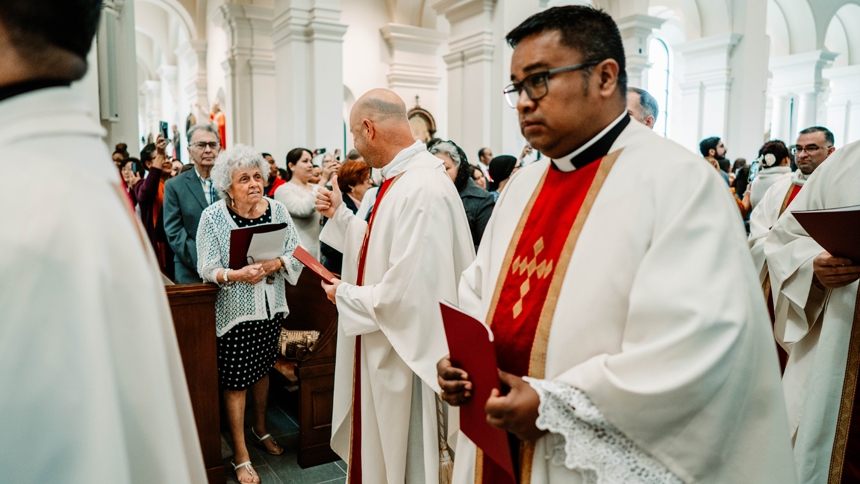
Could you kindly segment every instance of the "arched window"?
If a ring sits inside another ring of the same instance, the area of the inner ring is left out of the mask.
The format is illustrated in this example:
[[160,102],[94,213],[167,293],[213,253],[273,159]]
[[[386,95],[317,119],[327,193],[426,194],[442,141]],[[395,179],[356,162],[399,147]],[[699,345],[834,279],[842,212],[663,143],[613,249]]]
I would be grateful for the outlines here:
[[658,103],[659,109],[654,131],[661,134],[665,137],[667,135],[670,76],[670,59],[669,50],[665,42],[661,39],[657,38],[653,38],[650,43],[649,56],[649,61],[652,65],[649,70],[648,77],[648,91],[654,96]]

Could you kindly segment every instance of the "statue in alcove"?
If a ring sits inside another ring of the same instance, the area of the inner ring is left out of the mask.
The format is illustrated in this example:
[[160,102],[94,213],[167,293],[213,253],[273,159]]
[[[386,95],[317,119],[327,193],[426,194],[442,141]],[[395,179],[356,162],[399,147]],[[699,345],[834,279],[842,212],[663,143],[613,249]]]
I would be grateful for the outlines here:
[[411,127],[411,131],[415,139],[426,143],[433,139],[436,131],[436,126],[434,117],[430,112],[420,107],[418,95],[415,98],[416,105],[408,111],[407,116]]

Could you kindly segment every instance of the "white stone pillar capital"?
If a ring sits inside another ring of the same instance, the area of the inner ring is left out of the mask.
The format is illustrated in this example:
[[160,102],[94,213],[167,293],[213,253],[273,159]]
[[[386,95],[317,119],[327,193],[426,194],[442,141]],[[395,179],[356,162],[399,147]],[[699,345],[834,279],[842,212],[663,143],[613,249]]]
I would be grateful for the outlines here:
[[[276,155],[276,159],[282,159],[288,150],[298,145],[333,148],[344,147],[344,114],[343,37],[349,27],[340,21],[340,0],[275,0],[273,20],[270,35],[276,59],[273,69],[276,89],[274,106],[277,134],[274,147],[270,148]],[[254,66],[259,70],[267,69],[263,64],[259,63]]]
[[447,65],[448,75],[448,137],[457,140],[467,152],[475,152],[481,147],[490,145],[493,107],[493,71],[496,42],[494,38],[494,16],[497,0],[440,0],[431,5],[433,9],[447,18],[451,26],[451,33],[449,43],[449,53],[443,57]]
[[616,20],[623,41],[626,60],[626,68],[630,86],[639,87],[644,86],[644,74],[650,66],[649,59],[649,41],[653,31],[660,28],[666,19],[639,14],[635,14]]
[[494,10],[497,0],[440,0],[430,6],[440,15],[444,15],[451,24],[457,23],[478,16],[491,16]]
[[769,63],[769,68],[773,76],[772,88],[774,92],[787,92],[802,93],[813,92],[817,94],[822,88],[822,73],[827,64],[831,63],[839,54],[831,52],[818,50],[803,53],[772,58]]

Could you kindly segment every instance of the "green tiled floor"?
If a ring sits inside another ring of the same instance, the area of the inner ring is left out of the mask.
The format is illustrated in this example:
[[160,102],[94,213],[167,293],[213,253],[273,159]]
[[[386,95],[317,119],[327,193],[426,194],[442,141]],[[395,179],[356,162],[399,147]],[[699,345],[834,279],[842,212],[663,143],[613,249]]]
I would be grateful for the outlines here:
[[[271,456],[251,442],[257,441],[250,432],[250,415],[246,413],[245,426],[246,441],[253,465],[264,484],[346,484],[346,466],[341,460],[331,463],[302,470],[297,464],[298,432],[297,420],[290,405],[281,397],[271,398],[267,412],[267,420],[270,432],[285,450],[284,454],[277,456]],[[222,435],[222,454],[227,475],[227,484],[237,484],[236,476],[230,464],[232,456],[232,439],[226,430]]]

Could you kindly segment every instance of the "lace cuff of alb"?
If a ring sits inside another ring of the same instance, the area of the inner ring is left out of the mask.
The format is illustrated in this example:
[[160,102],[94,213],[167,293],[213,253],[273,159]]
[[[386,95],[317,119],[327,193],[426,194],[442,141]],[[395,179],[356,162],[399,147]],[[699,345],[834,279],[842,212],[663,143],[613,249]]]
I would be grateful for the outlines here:
[[572,386],[559,382],[535,379],[526,377],[525,379],[540,396],[539,417],[536,422],[538,429],[550,431],[553,440],[551,461],[553,465],[564,466],[581,474],[586,484],[634,483],[643,484],[684,484],[670,470],[639,447],[606,419],[584,392]]

